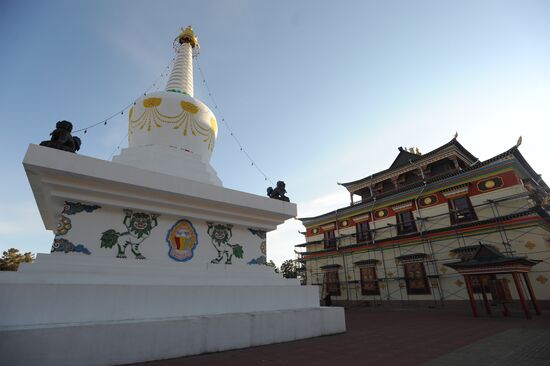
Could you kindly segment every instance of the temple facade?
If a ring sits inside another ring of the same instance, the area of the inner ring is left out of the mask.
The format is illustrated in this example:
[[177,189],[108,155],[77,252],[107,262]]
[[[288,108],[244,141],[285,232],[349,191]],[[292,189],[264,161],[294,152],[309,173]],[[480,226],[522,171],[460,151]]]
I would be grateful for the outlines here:
[[[296,246],[302,269],[302,281],[310,285],[318,285],[321,297],[342,304],[421,303],[440,304],[483,296],[498,302],[512,302],[522,298],[521,289],[529,287],[539,300],[550,300],[550,230],[548,186],[526,161],[518,149],[521,139],[513,148],[485,161],[480,161],[455,139],[432,151],[422,155],[418,150],[399,148],[399,153],[389,168],[358,180],[342,184],[350,193],[351,205],[314,217],[299,218],[306,228],[306,242]],[[482,245],[507,257],[519,258],[532,264],[517,291],[512,273],[497,262],[483,263],[483,269],[471,276],[458,273],[453,264],[474,256]]]

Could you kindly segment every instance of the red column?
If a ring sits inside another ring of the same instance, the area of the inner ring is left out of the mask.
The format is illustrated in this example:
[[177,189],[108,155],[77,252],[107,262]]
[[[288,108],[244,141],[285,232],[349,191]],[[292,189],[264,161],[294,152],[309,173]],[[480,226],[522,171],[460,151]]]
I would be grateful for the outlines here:
[[475,302],[474,296],[471,283],[470,275],[464,275],[464,277],[469,297],[472,311],[474,317],[478,316],[477,312],[477,308]]
[[522,285],[521,287],[521,282],[520,278],[519,273],[512,273],[516,287],[518,294],[519,295],[521,304],[527,319],[531,319],[531,314],[530,314],[523,290]]
[[536,312],[536,315],[540,315],[542,314],[536,298],[530,282],[529,276],[527,272],[524,272],[523,275],[530,297]]

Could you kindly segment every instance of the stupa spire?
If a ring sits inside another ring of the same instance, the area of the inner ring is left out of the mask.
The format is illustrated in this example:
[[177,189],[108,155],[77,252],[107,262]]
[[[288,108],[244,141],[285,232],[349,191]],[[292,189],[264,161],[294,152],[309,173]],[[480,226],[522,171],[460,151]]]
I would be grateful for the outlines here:
[[192,57],[194,48],[199,46],[198,40],[190,25],[186,29],[181,28],[181,32],[174,41],[174,46],[176,50],[176,59],[166,86],[166,91],[184,93],[193,96],[193,64]]

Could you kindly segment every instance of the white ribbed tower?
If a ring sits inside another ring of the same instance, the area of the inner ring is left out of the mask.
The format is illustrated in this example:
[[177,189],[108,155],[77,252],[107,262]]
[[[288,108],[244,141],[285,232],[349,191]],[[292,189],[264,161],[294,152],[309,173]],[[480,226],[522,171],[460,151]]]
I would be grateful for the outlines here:
[[192,62],[193,50],[195,46],[198,47],[198,44],[195,39],[189,37],[182,39],[181,35],[178,39],[179,43],[177,47],[177,54],[172,72],[166,86],[166,91],[184,93],[192,97],[194,96],[193,91],[193,66]]
[[165,90],[148,94],[139,98],[129,112],[128,148],[123,150],[120,155],[114,157],[112,161],[121,163],[214,185],[223,185],[209,162],[214,148],[218,130],[216,119],[210,109],[199,100],[193,97],[193,50],[200,45],[191,27],[186,27],[175,40],[176,58]]

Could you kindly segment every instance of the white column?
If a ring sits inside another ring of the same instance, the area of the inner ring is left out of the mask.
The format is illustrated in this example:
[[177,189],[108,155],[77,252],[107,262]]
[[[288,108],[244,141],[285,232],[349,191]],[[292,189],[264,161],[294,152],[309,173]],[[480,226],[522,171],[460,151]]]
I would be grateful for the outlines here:
[[193,75],[192,52],[192,46],[186,42],[179,46],[173,68],[169,79],[166,86],[166,91],[172,91],[183,92],[193,97]]

